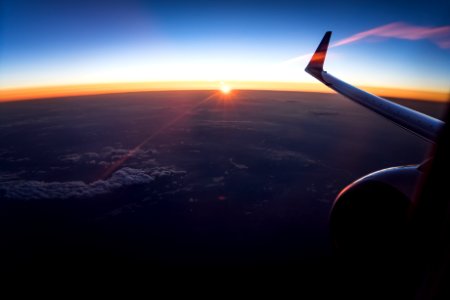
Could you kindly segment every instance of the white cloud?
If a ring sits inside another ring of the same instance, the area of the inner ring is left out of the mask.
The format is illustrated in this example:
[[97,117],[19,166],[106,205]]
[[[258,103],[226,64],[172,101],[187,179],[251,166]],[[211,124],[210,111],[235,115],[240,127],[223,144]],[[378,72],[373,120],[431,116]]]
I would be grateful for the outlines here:
[[58,158],[61,162],[68,163],[72,163],[93,165],[97,164],[101,166],[109,166],[114,162],[120,160],[128,155],[132,154],[133,158],[134,158],[140,161],[149,159],[149,158],[153,157],[157,150],[151,149],[146,150],[140,149],[131,149],[115,148],[111,146],[104,147],[100,152],[71,153],[59,156]]
[[30,200],[35,199],[57,199],[80,198],[86,198],[109,193],[120,188],[134,185],[147,184],[153,181],[157,177],[166,176],[170,176],[174,174],[179,174],[185,171],[178,171],[171,168],[159,168],[146,171],[144,170],[125,167],[112,174],[112,176],[105,180],[98,180],[91,183],[86,183],[82,181],[52,182],[48,182],[32,180],[27,181],[23,180],[19,180],[4,182],[0,183],[0,191],[6,198]]
[[81,155],[79,154],[74,153],[65,155],[59,157],[59,160],[65,162],[70,162],[74,163],[80,161],[81,157]]

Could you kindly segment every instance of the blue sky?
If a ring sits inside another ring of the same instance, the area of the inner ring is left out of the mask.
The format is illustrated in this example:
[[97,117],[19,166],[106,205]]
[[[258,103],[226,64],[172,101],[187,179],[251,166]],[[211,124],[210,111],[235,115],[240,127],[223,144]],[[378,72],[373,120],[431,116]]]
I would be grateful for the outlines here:
[[[313,82],[303,71],[306,60],[280,66],[282,62],[313,51],[326,30],[334,30],[333,40],[337,41],[367,30],[395,22],[430,28],[450,26],[450,3],[446,1],[376,1],[372,3],[361,1],[166,1],[76,1],[41,1],[3,0],[2,5],[0,40],[0,88],[48,85],[142,81],[187,80],[227,80]],[[407,87],[445,90],[450,84],[450,49],[441,48],[427,39],[412,40],[393,38],[368,38],[330,50],[327,66],[330,72],[354,84],[365,85]]]

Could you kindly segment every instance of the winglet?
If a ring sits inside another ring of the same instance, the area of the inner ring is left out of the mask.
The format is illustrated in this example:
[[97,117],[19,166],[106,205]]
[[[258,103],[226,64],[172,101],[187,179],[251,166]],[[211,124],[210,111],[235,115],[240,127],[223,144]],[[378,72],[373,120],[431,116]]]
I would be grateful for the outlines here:
[[317,49],[313,55],[309,63],[305,69],[305,71],[312,75],[314,77],[322,81],[324,81],[322,79],[321,72],[323,71],[323,67],[328,47],[332,32],[331,31],[327,31],[324,36],[319,45]]

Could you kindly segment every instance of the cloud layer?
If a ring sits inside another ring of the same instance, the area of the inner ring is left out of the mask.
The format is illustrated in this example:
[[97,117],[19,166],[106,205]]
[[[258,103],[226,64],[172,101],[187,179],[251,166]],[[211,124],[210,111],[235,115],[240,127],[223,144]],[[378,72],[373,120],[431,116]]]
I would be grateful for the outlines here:
[[163,176],[168,176],[182,172],[169,168],[159,168],[148,171],[125,167],[112,174],[112,176],[105,180],[98,180],[91,183],[86,183],[82,181],[54,182],[48,182],[31,180],[31,181],[20,180],[4,182],[0,183],[0,192],[4,197],[12,199],[22,199],[26,200],[43,199],[55,199],[84,198],[93,197],[97,195],[110,193],[117,189],[129,186],[143,184],[147,184],[155,180],[155,178]]

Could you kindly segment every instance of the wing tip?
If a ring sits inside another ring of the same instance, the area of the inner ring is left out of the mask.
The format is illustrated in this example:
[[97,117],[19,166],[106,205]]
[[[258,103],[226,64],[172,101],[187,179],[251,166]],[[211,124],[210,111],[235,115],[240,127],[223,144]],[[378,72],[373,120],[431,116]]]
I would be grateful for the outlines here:
[[312,57],[310,61],[305,69],[305,71],[316,77],[317,72],[322,72],[330,40],[332,33],[332,31],[327,31],[324,35],[322,39]]

